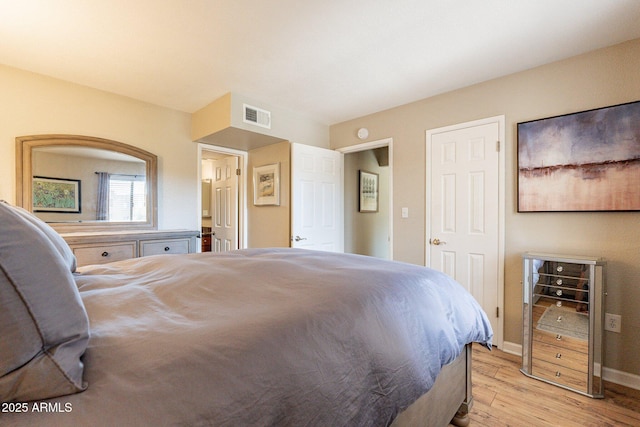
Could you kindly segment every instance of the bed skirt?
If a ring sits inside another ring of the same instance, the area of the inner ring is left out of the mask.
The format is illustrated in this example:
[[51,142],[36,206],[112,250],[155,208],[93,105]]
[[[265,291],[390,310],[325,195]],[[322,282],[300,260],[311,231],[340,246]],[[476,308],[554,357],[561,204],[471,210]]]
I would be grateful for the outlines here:
[[464,427],[469,425],[468,413],[473,403],[471,378],[472,344],[467,344],[465,349],[456,360],[442,369],[431,389],[405,410],[401,412],[391,425],[393,427],[413,427],[417,426],[434,427],[446,426],[450,423],[460,427]]

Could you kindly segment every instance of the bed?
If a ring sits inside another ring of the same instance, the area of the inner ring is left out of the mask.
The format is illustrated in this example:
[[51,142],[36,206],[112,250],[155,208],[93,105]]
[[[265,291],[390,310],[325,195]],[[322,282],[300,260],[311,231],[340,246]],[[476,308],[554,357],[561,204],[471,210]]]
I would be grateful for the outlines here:
[[3,426],[136,425],[225,426],[359,426],[446,425],[458,412],[460,425],[471,404],[470,344],[476,342],[490,348],[492,333],[487,317],[472,297],[457,282],[429,268],[361,256],[286,248],[248,249],[219,254],[159,255],[76,269],[72,254],[59,235],[25,211],[0,202],[0,326],[3,335],[0,345],[0,422]]

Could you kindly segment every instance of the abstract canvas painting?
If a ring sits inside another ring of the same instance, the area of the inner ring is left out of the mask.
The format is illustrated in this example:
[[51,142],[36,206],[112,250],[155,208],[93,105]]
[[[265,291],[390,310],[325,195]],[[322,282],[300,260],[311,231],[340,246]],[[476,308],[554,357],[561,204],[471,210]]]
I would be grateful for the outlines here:
[[640,101],[560,116],[519,123],[517,127],[518,141],[518,212],[604,211],[631,211],[640,210]]

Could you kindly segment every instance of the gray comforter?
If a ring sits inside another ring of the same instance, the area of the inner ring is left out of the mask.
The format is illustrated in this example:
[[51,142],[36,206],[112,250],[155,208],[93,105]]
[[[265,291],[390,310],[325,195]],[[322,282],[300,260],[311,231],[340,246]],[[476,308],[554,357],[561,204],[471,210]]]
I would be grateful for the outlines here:
[[491,343],[491,326],[478,304],[461,286],[441,273],[422,267],[359,256],[290,249],[260,249],[218,254],[162,255],[82,268],[76,279],[91,322],[91,339],[84,357],[87,391],[44,402],[31,403],[26,413],[0,414],[1,425],[122,426],[128,425],[239,426],[372,426],[389,424],[397,414],[430,388],[442,366],[454,360],[468,342]]

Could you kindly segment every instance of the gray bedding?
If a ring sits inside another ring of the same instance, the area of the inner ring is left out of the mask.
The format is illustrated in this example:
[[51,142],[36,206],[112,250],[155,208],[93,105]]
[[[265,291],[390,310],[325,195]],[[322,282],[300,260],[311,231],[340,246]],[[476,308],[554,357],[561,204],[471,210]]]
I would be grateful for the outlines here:
[[87,391],[41,402],[28,402],[25,413],[0,413],[0,425],[95,426],[132,425],[233,426],[384,426],[431,387],[442,366],[453,361],[470,341],[490,346],[492,335],[490,324],[478,304],[461,286],[441,273],[422,267],[359,256],[291,249],[254,249],[221,254],[162,255],[82,268],[75,278],[90,321],[91,338],[84,357]]

